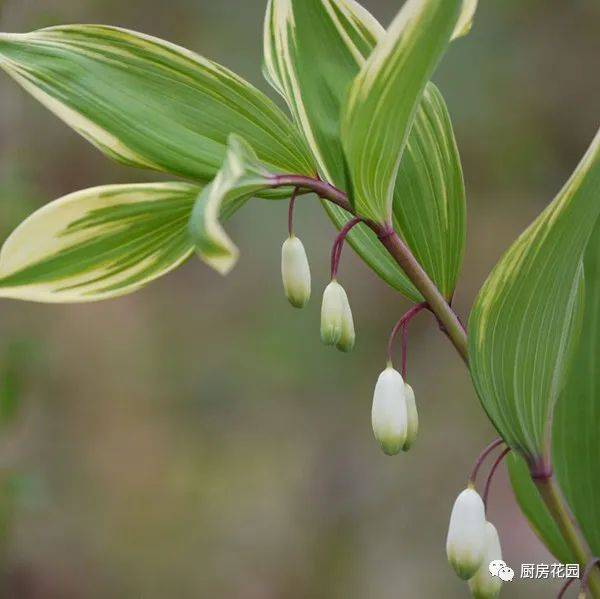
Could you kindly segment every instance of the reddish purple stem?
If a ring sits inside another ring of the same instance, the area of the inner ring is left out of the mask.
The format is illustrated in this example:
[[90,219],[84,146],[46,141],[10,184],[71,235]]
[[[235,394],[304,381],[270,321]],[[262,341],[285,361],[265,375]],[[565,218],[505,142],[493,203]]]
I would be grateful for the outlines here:
[[414,306],[406,313],[400,319],[393,328],[388,341],[387,352],[387,356],[388,362],[393,363],[392,355],[393,353],[393,345],[398,333],[402,330],[401,341],[402,356],[401,357],[402,363],[401,369],[403,378],[406,378],[407,355],[408,339],[408,326],[412,319],[423,310],[428,307],[428,303],[422,303]]
[[484,505],[487,511],[489,492],[490,492],[491,484],[497,469],[506,456],[512,449],[507,446],[497,458],[491,468],[486,481],[483,498]]
[[339,267],[343,246],[346,238],[350,231],[357,225],[362,222],[362,218],[356,217],[346,223],[346,225],[341,229],[332,246],[331,259],[331,279],[336,278]]
[[562,599],[564,596],[566,592],[576,579],[577,578],[571,578],[562,586],[557,597],[557,599]]
[[481,466],[490,453],[495,449],[504,443],[503,439],[497,438],[488,445],[481,453],[478,457],[469,478],[469,482],[472,484],[475,484],[478,472]]
[[290,237],[293,235],[293,221],[295,204],[297,196],[299,191],[299,187],[295,187],[289,202],[288,219],[288,230]]

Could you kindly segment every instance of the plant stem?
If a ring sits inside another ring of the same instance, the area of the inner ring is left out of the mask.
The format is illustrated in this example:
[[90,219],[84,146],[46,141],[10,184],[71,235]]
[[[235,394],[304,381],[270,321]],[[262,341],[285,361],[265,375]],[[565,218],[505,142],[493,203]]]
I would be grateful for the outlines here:
[[407,345],[407,335],[408,325],[414,317],[418,315],[422,310],[427,308],[427,303],[422,303],[414,306],[400,318],[393,328],[388,341],[387,352],[387,360],[391,365],[393,362],[393,345],[398,334],[402,329],[402,351],[401,358],[402,362],[401,373],[403,378],[406,379]]
[[295,203],[298,193],[298,188],[295,188],[293,192],[289,202],[288,217],[288,233],[291,238],[294,232],[293,221]]
[[596,568],[600,562],[600,558],[592,558],[592,560],[587,564],[583,575],[581,581],[581,588],[580,593],[587,594],[590,578],[593,572],[597,572]]
[[331,256],[331,279],[336,279],[344,243],[347,236],[352,229],[363,220],[359,217],[354,217],[341,229],[333,244]]
[[[400,238],[396,232],[381,224],[366,220],[364,222],[376,233],[380,241],[421,294],[427,303],[429,308],[435,315],[445,332],[467,365],[468,363],[467,335],[464,328],[449,303],[416,259],[409,248]],[[332,202],[356,217],[355,212],[345,193],[324,181],[296,175],[279,175],[271,177],[272,187],[292,186],[308,189],[314,192],[322,198]]]
[[284,187],[295,187],[307,189],[315,193],[320,197],[334,203],[354,215],[352,207],[345,193],[326,182],[309,177],[297,175],[275,175],[271,177],[271,184],[273,188]]
[[570,586],[575,582],[576,578],[570,578],[562,587],[560,590],[558,596],[557,594],[557,599],[562,599],[565,595]]
[[[464,327],[448,301],[433,282],[412,253],[410,249],[390,226],[364,220],[378,237],[380,241],[424,298],[428,307],[435,315],[443,330],[449,338],[469,368],[467,335]],[[531,466],[530,472],[543,500],[581,567],[585,568],[592,558],[588,545],[578,525],[571,514],[550,468],[546,468],[543,472]],[[345,193],[326,182],[308,177],[293,175],[280,175],[271,177],[273,187],[289,186],[306,189],[335,204],[356,217],[354,209]],[[600,571],[594,567],[589,574],[589,587],[595,599],[600,599]]]
[[[554,475],[533,479],[544,502],[556,523],[565,541],[573,553],[581,568],[585,569],[592,558],[587,542],[574,520],[557,484]],[[595,567],[590,573],[588,583],[593,597],[600,598],[600,572]]]
[[497,458],[490,469],[484,488],[483,501],[487,514],[487,511],[491,486],[495,474],[499,466],[507,455],[511,452],[511,447],[506,447]]
[[396,232],[386,235],[387,231],[379,225],[371,225],[372,229],[379,235],[381,242],[405,273],[426,301],[430,309],[435,315],[442,326],[444,331],[451,341],[464,361],[468,364],[468,356],[467,335],[460,321],[448,302],[414,256],[408,247],[400,238]]
[[504,443],[503,438],[495,438],[491,443],[487,445],[479,455],[476,460],[472,470],[469,477],[469,484],[475,486],[477,476],[481,467],[491,452]]

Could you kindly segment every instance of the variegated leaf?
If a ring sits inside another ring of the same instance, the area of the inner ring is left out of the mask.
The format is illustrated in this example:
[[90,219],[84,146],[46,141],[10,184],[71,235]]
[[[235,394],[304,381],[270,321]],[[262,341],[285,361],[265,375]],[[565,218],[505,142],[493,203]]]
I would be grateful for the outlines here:
[[383,27],[363,8],[353,0],[269,0],[264,28],[264,70],[267,78],[285,99],[298,125],[302,130],[317,162],[322,177],[342,189],[347,189],[345,162],[339,134],[342,105],[349,83],[384,32]]
[[453,34],[453,39],[455,39],[467,35],[470,31],[472,27],[475,14],[478,4],[478,0],[463,0],[463,3],[460,17]]
[[450,118],[443,96],[432,82],[426,88],[404,151],[396,181],[393,202],[393,220],[394,228],[411,249],[414,255],[447,299],[452,299],[462,264],[466,239],[466,201],[462,168]]
[[408,0],[351,85],[342,119],[341,135],[352,183],[352,199],[358,215],[382,223],[391,223],[394,188],[403,153],[425,87],[448,44],[458,21],[462,0]]
[[[393,218],[394,228],[408,245],[417,259],[448,300],[452,298],[462,263],[465,243],[466,216],[465,193],[461,165],[449,115],[443,98],[436,86],[430,82],[426,88],[404,153],[397,179],[393,205]],[[385,251],[371,230],[367,226],[355,231],[357,237],[350,238],[365,261],[392,286],[416,303],[423,301],[420,294]],[[338,226],[343,226],[348,218],[346,213],[336,206],[328,205],[327,209]]]
[[533,468],[550,458],[552,417],[557,398],[563,390],[566,370],[575,338],[577,319],[581,303],[582,259],[595,224],[600,214],[600,131],[571,178],[555,200],[521,236],[499,262],[481,290],[470,317],[469,336],[469,352],[472,376],[480,398],[488,414],[507,443],[524,456]]
[[239,251],[222,227],[220,221],[224,215],[236,210],[258,191],[269,187],[269,173],[264,167],[251,147],[240,136],[230,135],[228,151],[221,169],[212,183],[201,192],[195,204],[189,224],[189,231],[199,257],[222,274],[227,274],[237,262]]
[[0,66],[44,105],[110,157],[128,165],[164,171],[197,181],[209,182],[219,169],[225,153],[228,134],[235,132],[241,134],[252,144],[261,160],[276,169],[310,175],[315,172],[309,152],[299,132],[270,100],[247,82],[223,67],[177,45],[146,35],[114,27],[90,25],[71,25],[45,29],[26,34],[0,34]]
[[0,297],[46,302],[88,302],[117,296],[131,292],[175,268],[193,252],[193,245],[188,234],[188,220],[200,187],[181,183],[154,183],[156,184],[112,185],[88,189],[68,195],[41,208],[22,223],[5,242],[0,252]]
[[[594,555],[600,555],[600,503],[598,499],[600,492],[600,470],[598,466],[600,458],[600,344],[600,217],[584,254],[584,306],[581,329],[570,364],[566,383],[557,402],[552,424],[552,453],[554,472],[567,502]],[[525,464],[515,456],[509,463],[512,484],[517,498],[533,527],[554,555],[564,563],[577,561],[566,547],[551,518],[545,509],[536,488],[531,481]],[[596,200],[600,202],[600,187]]]
[[[385,31],[369,13],[355,2],[343,0],[270,0],[265,26],[265,70],[269,79],[284,96],[317,157],[322,175],[341,189],[347,189],[345,161],[339,137],[341,111],[349,86]],[[452,296],[463,254],[465,230],[465,195],[460,162],[451,124],[443,98],[431,82],[423,96],[401,165],[394,200],[394,223],[397,230],[447,297]],[[416,302],[422,301],[420,294],[388,254],[368,227],[359,225],[350,232],[349,241],[362,258],[389,284]],[[325,201],[324,206],[338,228],[349,222],[348,213]]]

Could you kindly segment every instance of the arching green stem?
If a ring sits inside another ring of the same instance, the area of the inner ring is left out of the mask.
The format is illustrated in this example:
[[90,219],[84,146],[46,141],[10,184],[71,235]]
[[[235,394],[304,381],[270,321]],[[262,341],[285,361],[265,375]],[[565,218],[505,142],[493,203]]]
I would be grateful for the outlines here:
[[[421,294],[438,320],[442,328],[468,367],[468,353],[467,334],[461,322],[449,303],[396,232],[384,225],[365,220],[364,222],[375,232],[382,244]],[[591,551],[579,527],[572,516],[553,475],[549,473],[545,476],[536,476],[532,471],[532,477],[543,500],[581,567],[584,568],[591,558]],[[318,179],[293,175],[282,175],[272,177],[273,187],[289,186],[312,191],[324,199],[332,202],[356,217],[355,212],[346,194],[328,183]],[[589,588],[595,598],[600,599],[600,571],[595,569],[590,573]]]
[[[575,521],[555,479],[554,475],[534,479],[538,491],[553,518],[556,522],[565,541],[573,553],[581,568],[585,569],[592,557],[589,547],[579,527]],[[589,572],[588,586],[594,598],[600,598],[600,573],[596,567]]]

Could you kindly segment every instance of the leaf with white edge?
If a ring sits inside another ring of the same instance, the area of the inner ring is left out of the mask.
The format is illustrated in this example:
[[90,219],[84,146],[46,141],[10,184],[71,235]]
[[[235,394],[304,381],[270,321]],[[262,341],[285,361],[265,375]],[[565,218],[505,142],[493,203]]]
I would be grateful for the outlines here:
[[134,291],[178,266],[193,252],[193,245],[188,234],[187,224],[194,202],[200,190],[198,186],[181,183],[155,183],[102,186],[79,191],[52,202],[38,210],[17,227],[4,244],[0,252],[0,297],[52,303],[89,302],[118,296]]
[[91,25],[68,25],[40,30],[25,34],[0,34],[0,66],[38,100],[107,155],[127,165],[169,172],[195,181],[209,182],[219,169],[225,154],[228,135],[233,132],[241,134],[252,144],[258,155],[270,168],[309,175],[315,172],[309,151],[298,130],[271,100],[244,80],[225,68],[177,45],[146,35],[114,27]]
[[554,201],[519,238],[499,262],[481,290],[471,314],[469,328],[469,352],[472,377],[480,398],[489,416],[507,443],[525,457],[531,467],[535,467],[550,454],[552,416],[557,400],[564,388],[566,371],[572,351],[581,306],[582,258],[600,212],[600,130],[588,151],[570,179]]
[[383,27],[362,7],[352,0],[269,0],[264,29],[264,69],[266,77],[285,99],[296,122],[303,132],[317,162],[322,177],[342,189],[347,188],[344,156],[340,138],[340,115],[349,84],[384,33]]
[[[552,432],[552,453],[554,472],[571,510],[589,545],[593,555],[600,555],[600,501],[600,470],[598,466],[600,459],[600,338],[600,222],[599,218],[586,250],[584,261],[584,305],[581,329],[570,364],[566,384],[558,399],[554,413]],[[527,475],[526,465],[515,460],[509,463],[512,484],[518,499],[533,527],[551,551],[565,563],[571,563],[575,561],[567,552],[568,559],[562,556],[565,552],[563,546],[557,543],[556,532],[552,530],[549,516],[540,506],[542,500]],[[600,201],[600,190],[599,186],[596,201]]]
[[[377,43],[385,33],[383,27],[357,3],[345,0],[270,0],[265,23],[265,70],[268,78],[286,99],[298,124],[309,141],[324,177],[340,188],[347,189],[345,162],[339,136],[341,112],[349,87]],[[402,159],[394,197],[394,226],[446,297],[451,298],[462,261],[465,237],[465,193],[460,161],[450,119],[442,96],[433,84],[428,83]],[[359,225],[350,232],[349,242],[366,263],[389,284],[417,303],[424,300],[367,226]],[[338,228],[343,227],[351,217],[342,209],[325,201],[323,205]]]
[[[430,83],[426,88],[405,149],[397,178],[393,204],[393,227],[409,247],[414,255],[447,299],[451,300],[461,268],[466,238],[466,207],[464,181],[460,159],[449,115],[443,97],[435,85]],[[366,226],[354,227],[349,236],[349,241],[366,262],[389,284],[417,304],[424,299],[383,248],[373,232]],[[349,219],[347,212],[328,203],[325,207],[338,227],[342,227]]]
[[430,83],[426,88],[404,151],[395,186],[393,202],[393,224],[395,230],[405,242],[448,301],[452,299],[461,267],[466,239],[466,205],[464,181],[460,159],[449,114],[442,95],[434,84]]
[[463,4],[461,14],[458,22],[453,34],[452,39],[456,39],[466,35],[471,31],[475,14],[478,4],[478,0],[463,0]]
[[351,197],[357,214],[380,223],[391,223],[394,189],[402,157],[425,87],[448,45],[459,18],[460,0],[408,0],[399,13],[351,85],[342,117],[341,135],[352,183]]
[[239,251],[224,230],[220,222],[223,215],[242,206],[248,199],[261,190],[269,187],[269,179],[271,175],[264,167],[251,147],[242,138],[231,134],[228,149],[223,165],[212,183],[202,191],[195,204],[189,223],[189,231],[199,257],[205,262],[222,274],[227,274],[233,267],[238,259]]

